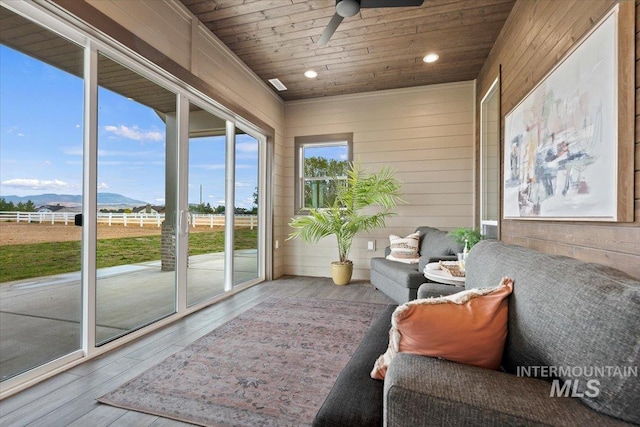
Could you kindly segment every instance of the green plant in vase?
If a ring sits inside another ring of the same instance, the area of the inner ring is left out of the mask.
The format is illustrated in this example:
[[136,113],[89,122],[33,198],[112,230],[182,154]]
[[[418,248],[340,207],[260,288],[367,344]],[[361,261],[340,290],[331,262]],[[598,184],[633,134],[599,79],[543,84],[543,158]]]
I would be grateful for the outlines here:
[[459,243],[464,246],[468,243],[468,249],[470,249],[481,240],[482,240],[486,237],[478,231],[480,230],[466,227],[460,227],[448,233]]
[[448,233],[454,238],[454,240],[464,247],[462,253],[457,254],[460,269],[464,272],[466,267],[466,258],[469,251],[472,247],[485,237],[479,230],[466,227],[460,227]]
[[351,162],[349,166],[346,180],[338,185],[334,202],[325,208],[312,208],[307,215],[292,218],[289,224],[294,230],[287,239],[300,238],[309,243],[316,243],[322,238],[333,235],[337,238],[338,261],[332,262],[332,276],[335,284],[344,285],[350,282],[353,269],[353,263],[349,258],[349,254],[355,235],[360,232],[365,232],[385,226],[385,218],[395,214],[393,210],[401,200],[400,195],[401,182],[395,179],[393,170],[386,167],[376,174],[365,173],[359,164]]

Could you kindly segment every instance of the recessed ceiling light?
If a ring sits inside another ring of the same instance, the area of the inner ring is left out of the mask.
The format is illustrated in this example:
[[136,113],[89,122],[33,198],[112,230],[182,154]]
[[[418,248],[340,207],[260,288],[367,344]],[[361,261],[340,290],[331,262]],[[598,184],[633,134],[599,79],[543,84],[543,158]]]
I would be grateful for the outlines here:
[[318,73],[316,71],[312,70],[308,70],[304,72],[305,77],[312,79],[312,78],[316,78],[318,75]]
[[432,63],[438,60],[440,56],[435,53],[428,53],[423,59],[424,62],[427,63]]

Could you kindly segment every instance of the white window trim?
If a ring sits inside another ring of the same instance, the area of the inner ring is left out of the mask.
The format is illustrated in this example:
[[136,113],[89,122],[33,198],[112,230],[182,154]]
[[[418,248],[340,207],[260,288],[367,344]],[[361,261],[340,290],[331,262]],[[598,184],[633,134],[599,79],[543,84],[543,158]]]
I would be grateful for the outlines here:
[[[294,214],[299,215],[307,214],[309,210],[303,206],[304,202],[304,148],[316,146],[343,146],[346,142],[348,161],[353,161],[353,133],[339,133],[337,134],[318,135],[306,136],[299,136],[295,137],[295,186],[294,209]],[[334,177],[315,177],[320,180]]]

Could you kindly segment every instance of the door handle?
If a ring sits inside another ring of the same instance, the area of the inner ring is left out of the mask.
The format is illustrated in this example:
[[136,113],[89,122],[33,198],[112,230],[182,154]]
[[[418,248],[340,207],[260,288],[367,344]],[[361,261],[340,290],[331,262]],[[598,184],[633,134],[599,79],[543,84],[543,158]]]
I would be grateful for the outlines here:
[[181,235],[188,235],[189,231],[189,227],[191,219],[191,213],[185,210],[181,210],[179,215],[178,218],[178,228]]

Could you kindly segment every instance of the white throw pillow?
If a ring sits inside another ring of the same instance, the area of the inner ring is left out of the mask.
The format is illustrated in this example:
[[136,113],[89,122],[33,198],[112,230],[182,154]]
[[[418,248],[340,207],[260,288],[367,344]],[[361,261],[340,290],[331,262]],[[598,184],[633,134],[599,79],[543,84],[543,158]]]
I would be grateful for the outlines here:
[[419,247],[419,241],[420,235],[418,231],[405,237],[401,237],[393,234],[389,236],[391,253],[386,258],[390,260],[411,264],[418,263],[419,261],[419,255],[418,251]]

